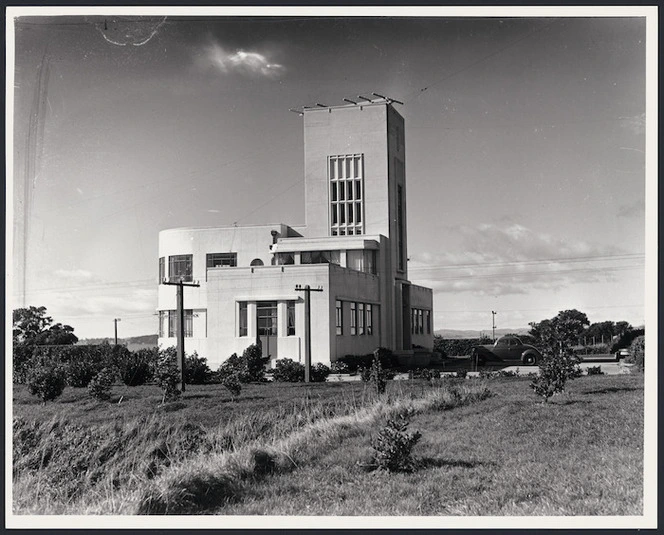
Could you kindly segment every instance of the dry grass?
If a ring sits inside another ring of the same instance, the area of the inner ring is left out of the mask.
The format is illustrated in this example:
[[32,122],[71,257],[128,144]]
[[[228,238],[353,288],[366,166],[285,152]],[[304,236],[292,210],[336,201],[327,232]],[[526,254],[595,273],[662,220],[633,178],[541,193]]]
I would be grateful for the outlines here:
[[[20,421],[15,423],[14,512],[18,514],[132,514],[419,515],[573,515],[640,514],[642,506],[643,379],[639,376],[595,376],[574,380],[569,394],[543,406],[529,389],[527,379],[457,380],[390,382],[387,394],[378,399],[359,383],[304,385],[250,385],[236,404],[221,386],[192,387],[181,402],[159,407],[160,395],[155,387],[131,388],[121,405],[91,402],[79,392],[69,390],[60,402],[42,405],[17,392],[14,410]],[[407,409],[414,414],[410,428],[424,434],[414,451],[419,467],[411,474],[367,473],[361,463],[371,455],[370,438],[389,415]],[[488,396],[487,385],[496,395],[478,404]]]

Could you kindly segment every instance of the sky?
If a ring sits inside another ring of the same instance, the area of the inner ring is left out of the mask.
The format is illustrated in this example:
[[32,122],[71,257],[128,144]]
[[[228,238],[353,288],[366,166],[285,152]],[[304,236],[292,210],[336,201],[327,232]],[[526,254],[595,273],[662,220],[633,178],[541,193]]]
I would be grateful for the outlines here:
[[493,310],[498,328],[522,328],[572,307],[585,312],[591,321],[625,320],[636,326],[645,324],[646,201],[646,23],[644,18],[500,17],[315,17],[72,15],[18,17],[14,25],[13,140],[12,222],[12,306],[43,305],[56,320],[73,326],[79,338],[113,336],[113,318],[120,318],[119,337],[153,334],[157,329],[158,231],[180,226],[218,226],[273,223],[304,225],[302,117],[288,109],[379,93],[403,102],[395,105],[405,119],[409,279],[434,289],[434,329],[491,330]]

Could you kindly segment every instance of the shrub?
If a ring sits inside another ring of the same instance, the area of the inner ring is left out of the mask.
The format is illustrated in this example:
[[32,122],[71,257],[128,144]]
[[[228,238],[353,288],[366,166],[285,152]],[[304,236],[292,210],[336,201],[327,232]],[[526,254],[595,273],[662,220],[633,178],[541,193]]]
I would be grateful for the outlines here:
[[419,432],[412,433],[407,431],[409,423],[407,414],[403,413],[396,419],[388,419],[386,424],[372,440],[371,444],[373,449],[373,464],[377,469],[392,472],[396,472],[401,471],[408,472],[413,470],[415,463],[412,457],[412,449],[422,436]]
[[384,393],[386,389],[387,377],[382,367],[381,362],[376,353],[370,370],[369,375],[369,382],[375,392],[380,395]]
[[216,372],[221,383],[223,383],[225,377],[236,376],[240,382],[245,383],[249,382],[246,372],[243,360],[234,352],[227,360],[220,365]]
[[242,389],[242,385],[236,373],[232,375],[227,375],[221,380],[221,384],[229,391],[231,395],[234,400],[238,398]]
[[66,381],[69,386],[74,387],[87,387],[91,381],[99,372],[96,366],[89,362],[77,362],[75,363],[70,363],[65,367]]
[[633,362],[638,369],[643,370],[644,368],[645,346],[645,337],[646,336],[642,335],[635,338],[632,342],[630,346],[630,354],[627,360],[629,362]]
[[27,379],[27,383],[30,393],[39,396],[44,401],[52,401],[61,395],[66,385],[66,375],[65,371],[61,365],[52,363],[38,366],[35,367],[28,372]]
[[281,359],[276,361],[273,376],[275,381],[284,382],[304,382],[305,372],[303,365],[290,359]]
[[377,348],[373,353],[362,355],[346,355],[338,359],[334,364],[336,367],[345,366],[346,372],[352,373],[361,372],[361,368],[370,368],[376,356],[379,358],[381,365],[384,370],[398,366],[398,360],[391,350],[384,348]]
[[90,381],[87,388],[91,397],[101,401],[109,400],[111,396],[111,389],[117,373],[116,369],[112,367],[105,367]]
[[245,364],[247,379],[248,377],[248,382],[260,382],[265,381],[265,367],[269,361],[269,357],[263,357],[260,345],[252,344],[244,350],[242,357]]
[[211,375],[211,371],[207,364],[207,359],[199,356],[195,351],[192,356],[185,356],[185,380],[187,384],[204,384],[209,381]]
[[310,372],[310,378],[311,382],[325,382],[332,371],[329,367],[321,363],[317,363],[311,367]]
[[225,377],[236,374],[241,383],[257,382],[261,382],[265,380],[265,367],[269,359],[262,357],[262,352],[260,346],[254,344],[245,349],[241,357],[234,353],[218,368],[217,375],[220,381],[223,381]]
[[438,369],[432,369],[426,368],[422,369],[418,368],[409,371],[409,379],[421,378],[430,381],[434,379],[441,379],[441,374]]
[[155,370],[155,379],[158,385],[164,392],[163,397],[164,401],[172,401],[176,400],[180,397],[181,393],[178,387],[180,380],[180,372],[175,359],[171,352],[165,352],[160,357]]
[[459,369],[458,371],[457,369],[456,376],[459,378],[466,378],[467,376],[467,370],[465,369]]
[[545,402],[554,395],[564,392],[565,385],[567,380],[576,378],[582,373],[579,367],[579,359],[571,349],[565,349],[558,352],[546,352],[540,363],[540,374],[529,384],[537,395],[543,397]]
[[116,351],[114,354],[114,362],[118,370],[121,379],[126,386],[140,386],[152,379],[155,366],[158,359],[158,350],[156,349],[143,349],[133,352]]
[[596,366],[592,367],[588,367],[587,370],[587,374],[588,376],[595,375],[602,375],[605,373],[601,371],[601,366]]
[[331,363],[331,372],[334,373],[344,374],[345,373],[349,373],[349,367],[347,363],[341,360],[337,360],[337,361]]

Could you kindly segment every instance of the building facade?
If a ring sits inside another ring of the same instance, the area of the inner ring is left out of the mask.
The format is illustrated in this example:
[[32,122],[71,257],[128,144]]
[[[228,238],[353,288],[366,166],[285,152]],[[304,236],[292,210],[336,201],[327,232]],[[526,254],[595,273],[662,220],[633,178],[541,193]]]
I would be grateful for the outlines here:
[[[323,289],[311,294],[311,332],[312,362],[330,363],[347,354],[366,354],[382,346],[403,354],[412,353],[414,348],[433,349],[433,307],[432,290],[410,283],[408,275],[404,120],[389,100],[383,100],[333,107],[303,109],[305,158],[305,227],[293,227],[283,224],[217,228],[191,228],[163,230],[159,236],[159,279],[197,281],[201,287],[185,288],[185,346],[187,353],[196,351],[214,367],[258,340],[272,361],[283,358],[304,361],[305,323],[303,295],[295,285]],[[176,287],[159,284],[159,346],[166,347],[176,344]]]

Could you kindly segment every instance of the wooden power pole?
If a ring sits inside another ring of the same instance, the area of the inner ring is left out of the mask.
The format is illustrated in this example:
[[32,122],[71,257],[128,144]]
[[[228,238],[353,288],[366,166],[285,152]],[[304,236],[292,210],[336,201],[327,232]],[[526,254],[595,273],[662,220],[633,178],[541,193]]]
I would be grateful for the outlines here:
[[118,332],[117,323],[121,321],[121,319],[119,318],[114,318],[114,345],[117,346],[118,344]]
[[496,339],[495,334],[496,325],[495,324],[495,316],[497,313],[498,312],[492,311],[492,331],[493,341],[495,342]]
[[184,307],[183,290],[185,286],[190,287],[200,287],[199,283],[185,283],[182,279],[177,282],[162,281],[163,284],[177,286],[177,348],[177,359],[180,376],[180,389],[183,393],[185,390],[185,362],[184,339]]
[[305,383],[310,383],[311,355],[311,314],[310,295],[311,291],[320,292],[324,290],[320,287],[313,289],[308,285],[302,286],[298,284],[295,288],[296,291],[303,291],[305,295],[305,365]]

